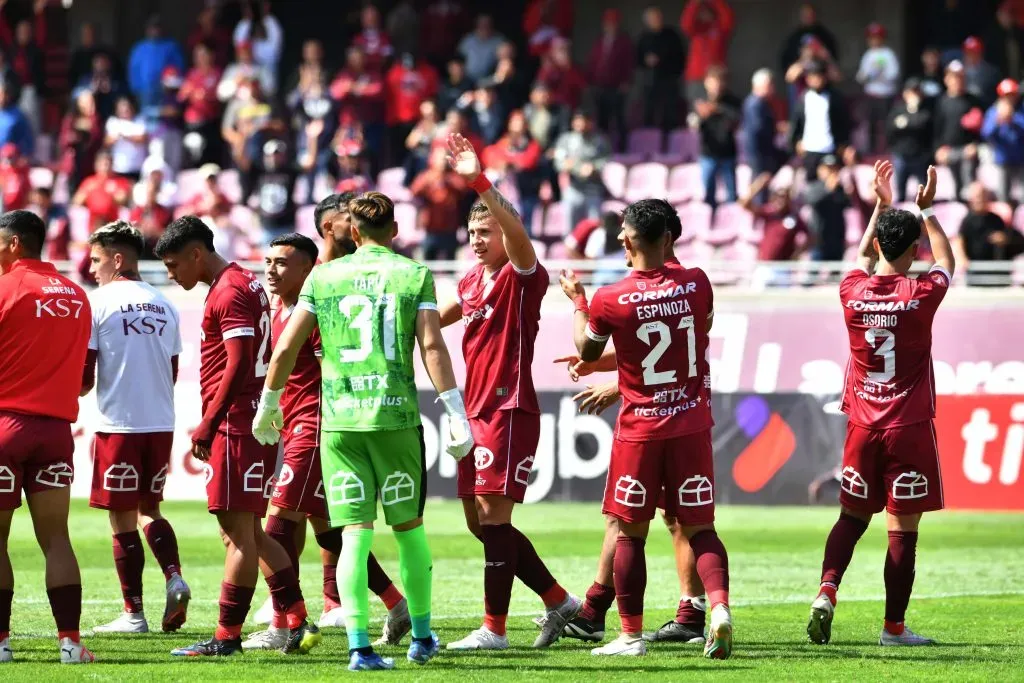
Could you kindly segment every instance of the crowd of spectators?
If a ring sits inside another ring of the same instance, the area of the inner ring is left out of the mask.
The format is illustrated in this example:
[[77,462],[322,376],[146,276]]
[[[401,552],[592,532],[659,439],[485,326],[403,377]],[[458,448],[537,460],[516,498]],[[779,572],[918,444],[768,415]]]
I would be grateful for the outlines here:
[[[367,3],[338,70],[327,64],[322,43],[304,39],[297,68],[282,69],[283,45],[304,38],[286,34],[269,1],[242,0],[242,21],[225,27],[214,4],[202,10],[184,44],[168,36],[158,16],[147,21],[142,39],[123,57],[103,42],[94,26],[83,24],[68,60],[69,105],[57,128],[45,131],[41,103],[47,94],[42,62],[48,0],[33,1],[30,15],[9,27],[7,0],[0,0],[0,170],[4,210],[34,206],[51,221],[51,256],[67,258],[90,229],[121,216],[130,216],[153,242],[176,213],[198,212],[217,224],[221,249],[240,257],[256,254],[271,238],[302,225],[303,209],[330,192],[381,189],[414,208],[399,237],[427,259],[456,259],[471,193],[447,167],[444,140],[453,131],[467,136],[496,185],[516,204],[528,228],[557,255],[597,258],[616,252],[614,208],[632,198],[629,189],[615,191],[615,177],[637,162],[665,162],[660,180],[633,189],[671,195],[671,178],[692,178],[693,193],[669,201],[706,206],[689,213],[711,224],[745,215],[758,226],[752,246],[760,260],[841,260],[849,245],[849,211],[863,211],[857,165],[872,155],[891,155],[896,169],[896,198],[934,162],[948,169],[948,199],[967,202],[958,247],[966,260],[1010,259],[1024,251],[1019,232],[990,218],[1012,212],[1024,182],[1024,119],[1017,80],[1024,74],[1021,29],[1008,2],[984,25],[964,0],[945,0],[929,18],[929,45],[918,64],[901,64],[882,24],[868,25],[856,73],[841,70],[836,37],[808,3],[801,6],[795,28],[781,43],[779,62],[754,72],[746,95],[729,89],[728,54],[738,18],[728,0],[685,0],[675,24],[657,7],[642,9],[642,31],[630,36],[617,9],[602,12],[600,33],[590,46],[572,46],[574,8],[572,0],[529,0],[523,19],[524,40],[511,41],[467,0],[401,0],[386,13]],[[36,148],[40,133],[54,141],[46,155]]]

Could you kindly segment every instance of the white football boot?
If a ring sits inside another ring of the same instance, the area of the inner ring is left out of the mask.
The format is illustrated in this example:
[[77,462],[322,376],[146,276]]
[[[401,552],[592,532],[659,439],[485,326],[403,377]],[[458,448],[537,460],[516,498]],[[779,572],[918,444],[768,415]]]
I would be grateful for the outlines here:
[[13,661],[13,652],[10,646],[9,638],[0,639],[0,663],[5,663]]
[[116,619],[106,624],[96,626],[93,630],[97,633],[145,634],[149,632],[148,623],[143,612],[136,613],[122,612]]
[[190,588],[178,573],[173,573],[166,585],[166,599],[165,610],[162,622],[162,631],[167,632],[174,632],[181,628],[187,618],[187,611],[191,596]]
[[91,663],[95,661],[95,656],[79,642],[72,641],[70,638],[63,638],[59,641],[60,655],[60,660],[62,664],[80,664]]
[[242,643],[243,650],[279,650],[283,648],[287,645],[290,632],[288,628],[279,628],[271,627],[266,630],[256,632],[248,636]]
[[404,636],[411,631],[411,617],[408,610],[407,600],[403,597],[388,613],[384,621],[381,637],[373,643],[374,646],[393,645],[398,645]]
[[269,596],[258,610],[254,614],[252,618],[252,623],[260,625],[269,625],[272,621],[274,613],[274,609],[272,600]]
[[541,633],[537,636],[533,645],[534,648],[545,648],[550,646],[562,636],[565,626],[578,615],[583,605],[583,601],[571,594],[567,594],[563,602],[559,605],[546,611],[546,618],[541,629]]
[[705,645],[704,654],[705,658],[720,659],[726,659],[731,656],[733,643],[733,627],[729,608],[721,603],[712,608],[710,624]]
[[817,644],[828,644],[831,637],[831,628],[835,607],[827,595],[821,594],[812,602],[809,621],[807,628],[807,633],[811,642]]
[[447,649],[452,650],[506,650],[509,646],[507,636],[503,635],[499,636],[485,627],[482,627],[473,631],[466,637],[461,640],[451,642],[447,644]]
[[647,654],[646,645],[642,637],[637,636],[635,637],[622,634],[617,638],[602,646],[591,650],[591,655],[602,656],[643,656]]
[[935,644],[934,640],[914,633],[909,628],[904,627],[903,632],[898,635],[892,634],[883,628],[880,634],[879,643],[882,646],[922,646]]
[[317,624],[320,629],[329,628],[345,628],[345,622],[343,610],[340,606],[323,612],[319,618]]

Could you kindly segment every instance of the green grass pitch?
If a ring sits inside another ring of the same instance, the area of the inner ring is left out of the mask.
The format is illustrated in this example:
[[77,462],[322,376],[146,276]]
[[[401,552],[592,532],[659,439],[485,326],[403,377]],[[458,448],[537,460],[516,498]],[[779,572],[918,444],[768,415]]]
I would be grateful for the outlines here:
[[[443,653],[423,668],[407,663],[403,646],[383,653],[398,660],[398,671],[364,675],[421,680],[660,680],[713,676],[717,680],[876,680],[997,681],[1024,680],[1024,588],[1020,587],[1024,560],[1024,515],[943,513],[925,517],[919,547],[915,590],[907,624],[942,643],[928,648],[885,650],[876,645],[883,612],[882,566],[885,552],[885,526],[877,519],[861,542],[842,588],[830,646],[809,645],[803,630],[819,576],[822,546],[837,512],[832,508],[720,508],[718,527],[730,555],[735,641],[734,657],[725,662],[704,660],[698,646],[654,645],[646,658],[595,658],[588,653],[591,646],[565,638],[544,652],[530,649],[536,631],[529,618],[541,612],[540,600],[517,583],[509,623],[510,650],[500,653]],[[12,644],[17,661],[0,667],[0,681],[114,680],[121,681],[311,681],[350,675],[346,670],[346,642],[342,631],[326,631],[323,644],[307,656],[285,656],[275,652],[249,653],[221,661],[171,659],[170,649],[210,636],[215,623],[223,552],[213,519],[201,503],[166,504],[165,513],[177,531],[185,576],[194,594],[186,629],[171,635],[113,636],[88,635],[88,628],[116,617],[121,605],[105,514],[76,501],[72,513],[73,542],[82,568],[84,592],[83,633],[99,662],[81,667],[60,667],[43,581],[43,561],[33,538],[27,508],[17,511],[10,546],[16,573]],[[442,642],[458,639],[479,625],[482,608],[482,546],[465,531],[460,507],[454,502],[430,502],[425,516],[434,554],[434,617]],[[603,527],[597,504],[542,504],[518,508],[515,523],[529,535],[560,583],[581,596],[592,580]],[[646,628],[654,628],[673,616],[678,590],[668,537],[655,522],[647,548],[648,573]],[[311,534],[301,566],[309,611],[319,615],[321,571]],[[163,577],[148,550],[145,583],[149,622],[158,629],[163,607]],[[397,576],[395,545],[388,531],[378,531],[374,547],[387,571]],[[618,621],[612,609],[608,624],[612,638]],[[374,599],[375,629],[384,610]],[[253,609],[267,594],[261,585]]]

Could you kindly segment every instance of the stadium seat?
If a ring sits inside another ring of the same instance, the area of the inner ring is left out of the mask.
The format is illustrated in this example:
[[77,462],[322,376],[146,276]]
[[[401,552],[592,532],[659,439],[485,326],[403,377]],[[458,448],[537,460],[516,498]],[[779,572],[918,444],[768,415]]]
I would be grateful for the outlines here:
[[51,169],[43,167],[32,167],[29,173],[30,183],[33,188],[52,188],[54,184],[55,174]]
[[179,203],[186,202],[196,195],[200,191],[204,184],[203,180],[196,169],[186,169],[179,172],[177,179],[177,200]]
[[639,163],[628,170],[624,194],[625,202],[631,202],[647,198],[657,198],[666,196],[668,168],[662,164],[653,162]]
[[549,248],[547,254],[547,260],[565,260],[569,259],[568,247],[563,242],[559,241],[552,244]]
[[69,224],[72,241],[83,243],[87,241],[91,232],[90,225],[90,212],[86,207],[77,205],[70,205],[68,209]]
[[531,239],[531,244],[533,245],[537,259],[540,260],[546,259],[548,247],[545,243],[535,239]]
[[661,152],[663,142],[661,130],[656,128],[641,128],[630,131],[628,135],[627,150],[627,154],[639,155],[644,159],[650,159],[652,156]]
[[870,200],[874,197],[873,184],[875,175],[873,166],[866,164],[856,164],[853,168],[853,175],[859,196],[866,200]]
[[544,223],[543,225],[545,206],[539,203],[533,209],[530,229],[531,235],[543,235]]
[[682,234],[676,244],[685,244],[700,236],[706,235],[710,230],[712,215],[711,207],[703,202],[688,202],[676,206],[682,226]]
[[1000,175],[999,169],[993,164],[989,163],[984,163],[979,166],[976,177],[986,188],[992,192],[996,191],[999,185]]
[[859,245],[860,240],[863,235],[866,228],[866,221],[870,219],[862,216],[859,209],[849,207],[844,210],[845,228],[846,226],[845,237],[846,245]]
[[616,161],[608,161],[602,169],[601,173],[604,184],[608,192],[613,198],[620,199],[624,196],[627,173],[627,169],[625,165]]
[[1000,202],[992,202],[989,207],[990,212],[994,213],[1002,218],[1004,222],[1008,226],[1012,224],[1013,216],[1013,210],[1011,206],[1005,202]]
[[959,233],[960,227],[969,210],[965,205],[959,202],[943,202],[934,204],[935,215],[948,237],[953,237]]
[[627,203],[619,200],[607,200],[602,203],[601,209],[603,213],[611,212],[620,213],[627,207]]
[[405,202],[412,201],[412,194],[404,184],[406,173],[404,167],[393,167],[381,170],[377,177],[377,190],[389,196],[395,202]]
[[412,247],[417,245],[423,240],[424,232],[419,225],[419,208],[414,204],[409,202],[395,203],[394,210],[395,220],[398,232],[397,239],[403,247]]
[[753,215],[738,204],[722,204],[715,209],[707,231],[702,234],[698,232],[698,239],[716,247],[735,242],[742,232],[749,234],[753,232]]
[[230,222],[241,231],[251,238],[256,238],[259,225],[258,218],[253,210],[246,206],[238,204],[232,207],[229,218]]
[[703,199],[703,185],[699,166],[694,163],[679,164],[672,168],[668,176],[666,192],[666,198],[670,203],[677,204],[690,201]]
[[298,233],[302,234],[314,239],[318,238],[314,220],[315,205],[305,205],[299,207],[296,211],[295,220],[296,224],[295,228]]
[[698,155],[699,147],[699,140],[694,132],[688,128],[680,128],[672,131],[669,135],[667,141],[667,150],[663,153],[658,153],[652,156],[652,160],[669,165],[695,161]]
[[624,166],[627,167],[640,163],[646,160],[644,155],[632,153],[617,153],[612,155],[611,160]]
[[561,238],[569,233],[574,226],[568,226],[564,208],[561,203],[552,203],[547,207],[542,225],[541,235],[550,238]]

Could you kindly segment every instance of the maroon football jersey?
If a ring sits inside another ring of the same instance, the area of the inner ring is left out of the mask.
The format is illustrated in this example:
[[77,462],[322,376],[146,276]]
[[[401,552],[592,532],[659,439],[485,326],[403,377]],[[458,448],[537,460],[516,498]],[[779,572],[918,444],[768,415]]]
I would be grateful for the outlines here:
[[[284,418],[282,434],[286,449],[297,447],[316,447],[319,424],[321,380],[321,370],[319,358],[322,354],[321,341],[317,328],[313,332],[303,344],[296,358],[295,364],[281,395],[280,405]],[[275,346],[280,339],[295,307],[281,307],[274,311],[272,323],[272,335]]]
[[223,432],[228,426],[233,434],[249,434],[268,368],[271,355],[271,318],[268,296],[259,280],[250,272],[231,262],[213,282],[207,295],[201,331],[201,353],[200,386],[204,414],[223,382],[228,358],[224,341],[235,338],[242,338],[251,345],[252,368],[244,369],[249,373],[241,392],[229,408],[226,418],[218,429]]
[[510,262],[491,276],[487,276],[482,265],[477,265],[458,283],[458,296],[465,326],[462,344],[467,372],[465,398],[468,416],[473,417],[496,410],[517,408],[532,413],[540,413],[532,376],[534,347],[539,328],[541,302],[549,284],[549,274],[538,261],[530,272],[518,272]]
[[675,438],[713,427],[710,399],[710,382],[708,317],[713,311],[713,295],[710,281],[701,269],[667,264],[651,271],[633,271],[620,282],[598,289],[590,305],[590,321],[586,335],[597,341],[612,339],[615,347],[622,404],[616,427],[616,438],[625,441]]
[[851,351],[847,368],[842,408],[852,422],[867,428],[880,429],[913,424],[935,418],[935,393],[931,349],[931,327],[936,312],[948,289],[951,274],[937,264],[925,275],[915,279],[898,274],[873,276],[860,269],[848,273],[839,286]]

